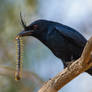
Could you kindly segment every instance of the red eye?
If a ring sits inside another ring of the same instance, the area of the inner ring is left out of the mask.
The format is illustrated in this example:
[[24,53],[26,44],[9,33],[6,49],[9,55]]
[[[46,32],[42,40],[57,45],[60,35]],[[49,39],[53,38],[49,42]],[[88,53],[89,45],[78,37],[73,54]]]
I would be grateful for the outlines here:
[[38,27],[38,25],[34,25],[34,29],[37,29]]

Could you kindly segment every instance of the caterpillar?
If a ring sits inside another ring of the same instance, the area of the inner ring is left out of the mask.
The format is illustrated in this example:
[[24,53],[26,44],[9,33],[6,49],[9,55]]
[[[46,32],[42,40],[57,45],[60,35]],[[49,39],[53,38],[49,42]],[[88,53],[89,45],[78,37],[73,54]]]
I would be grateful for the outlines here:
[[22,77],[22,55],[23,47],[23,43],[21,37],[17,36],[16,39],[16,69],[15,76],[15,80],[20,80]]

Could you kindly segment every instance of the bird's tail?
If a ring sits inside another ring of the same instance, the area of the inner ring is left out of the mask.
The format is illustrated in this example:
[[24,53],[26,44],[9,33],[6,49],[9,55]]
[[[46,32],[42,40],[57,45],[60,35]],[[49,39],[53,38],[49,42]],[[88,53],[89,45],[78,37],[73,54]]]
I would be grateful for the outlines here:
[[92,68],[91,68],[86,71],[86,72],[92,76]]

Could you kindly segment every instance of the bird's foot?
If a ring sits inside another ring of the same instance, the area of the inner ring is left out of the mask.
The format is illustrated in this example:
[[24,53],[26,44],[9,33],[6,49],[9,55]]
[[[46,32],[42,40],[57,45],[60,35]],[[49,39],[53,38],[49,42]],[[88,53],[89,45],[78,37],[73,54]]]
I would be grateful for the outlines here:
[[71,62],[66,62],[66,65],[69,66],[75,61],[69,61]]
[[70,62],[66,62],[66,66],[65,67],[67,66],[67,69],[70,70],[69,68],[70,66],[74,61],[68,61]]

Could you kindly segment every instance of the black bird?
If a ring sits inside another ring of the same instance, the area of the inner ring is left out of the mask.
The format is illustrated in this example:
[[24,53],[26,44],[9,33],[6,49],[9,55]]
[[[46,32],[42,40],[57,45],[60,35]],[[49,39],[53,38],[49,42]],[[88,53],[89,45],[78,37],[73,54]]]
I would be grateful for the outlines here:
[[[18,34],[18,35],[22,37],[25,36],[32,36],[36,38],[42,42],[44,44],[53,52],[56,57],[60,58],[63,62],[65,67],[67,66],[67,63],[71,63],[70,62],[75,60],[79,58],[81,55],[84,47],[87,41],[81,34],[74,29],[65,25],[55,22],[47,20],[38,20],[27,26],[24,23],[21,17],[21,21],[24,28],[24,30]],[[90,74],[92,74],[92,68],[86,71],[86,72]]]

